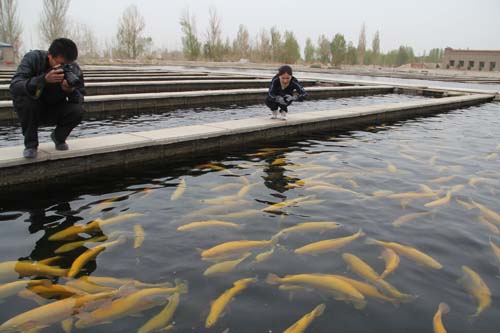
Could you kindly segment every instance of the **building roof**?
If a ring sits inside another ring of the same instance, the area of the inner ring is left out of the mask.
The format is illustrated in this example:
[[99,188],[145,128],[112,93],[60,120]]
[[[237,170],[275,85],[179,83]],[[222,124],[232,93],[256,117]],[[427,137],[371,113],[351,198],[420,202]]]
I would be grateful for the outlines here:
[[446,48],[445,50],[445,54],[446,52],[457,53],[478,53],[495,54],[500,54],[500,50],[470,50],[458,49]]
[[12,47],[12,45],[7,43],[1,42],[0,43],[0,47]]

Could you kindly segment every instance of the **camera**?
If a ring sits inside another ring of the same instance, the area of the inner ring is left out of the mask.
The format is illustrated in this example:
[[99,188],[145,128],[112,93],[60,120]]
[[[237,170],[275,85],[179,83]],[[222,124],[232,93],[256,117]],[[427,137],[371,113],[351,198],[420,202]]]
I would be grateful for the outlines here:
[[72,64],[65,64],[61,66],[61,70],[62,69],[64,74],[64,78],[68,83],[69,86],[73,88],[81,88],[83,84],[82,85],[82,81],[80,78],[81,73],[78,67]]

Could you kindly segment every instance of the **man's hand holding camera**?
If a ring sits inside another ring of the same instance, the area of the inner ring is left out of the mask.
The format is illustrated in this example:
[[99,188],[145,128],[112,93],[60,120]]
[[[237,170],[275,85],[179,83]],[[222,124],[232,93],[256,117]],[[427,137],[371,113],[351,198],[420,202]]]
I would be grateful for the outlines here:
[[76,89],[70,85],[66,79],[66,75],[64,70],[62,66],[60,65],[56,65],[58,66],[54,66],[45,76],[45,79],[47,83],[60,83],[61,85],[62,90],[67,93],[70,94]]

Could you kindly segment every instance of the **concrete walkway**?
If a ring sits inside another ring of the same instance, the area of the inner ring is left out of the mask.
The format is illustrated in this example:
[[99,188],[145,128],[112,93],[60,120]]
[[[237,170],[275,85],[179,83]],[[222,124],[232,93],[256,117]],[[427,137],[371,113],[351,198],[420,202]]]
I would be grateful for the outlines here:
[[6,186],[45,181],[60,177],[96,172],[103,169],[122,168],[131,165],[139,165],[147,161],[161,160],[170,163],[203,153],[214,152],[222,152],[230,148],[245,150],[248,144],[262,142],[269,142],[307,133],[337,129],[350,129],[365,125],[387,122],[440,112],[480,104],[493,100],[494,95],[480,94],[392,104],[358,107],[324,111],[291,114],[288,121],[274,120],[267,118],[255,118],[149,131],[69,140],[71,150],[64,152],[55,151],[51,143],[40,144],[38,159],[28,160],[21,157],[23,146],[0,148],[0,186]]
[[[153,112],[175,107],[191,107],[201,105],[215,105],[225,103],[239,103],[262,102],[264,99],[268,90],[267,88],[257,88],[255,89],[206,90],[200,91],[176,92],[133,94],[89,96],[85,98],[85,109],[87,115],[94,113],[105,113],[109,112],[122,114],[127,113],[137,113],[141,111]],[[307,89],[311,99],[327,98],[334,97],[344,97],[393,93],[394,89],[392,86],[363,86],[353,87],[311,87]],[[16,121],[17,117],[14,113],[11,101],[0,101],[0,120],[7,121]]]

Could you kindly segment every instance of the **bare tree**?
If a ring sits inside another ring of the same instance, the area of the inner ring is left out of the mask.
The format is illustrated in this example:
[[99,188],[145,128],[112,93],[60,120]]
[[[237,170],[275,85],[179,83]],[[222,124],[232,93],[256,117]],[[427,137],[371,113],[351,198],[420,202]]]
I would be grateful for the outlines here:
[[272,57],[272,50],[271,41],[269,33],[266,29],[262,29],[256,38],[256,42],[255,47],[253,53],[253,58],[258,61],[262,61],[266,62],[271,61]]
[[223,52],[224,46],[222,40],[221,20],[214,6],[209,9],[209,26],[207,30],[206,36],[207,40],[204,46],[204,53],[207,58],[211,60],[218,61],[223,60]]
[[316,49],[314,46],[312,41],[311,38],[307,38],[304,50],[304,59],[306,63],[312,63],[315,61],[315,57]]
[[183,13],[180,20],[181,29],[183,34],[182,40],[183,48],[183,52],[186,57],[190,60],[196,60],[200,56],[201,50],[201,44],[198,39],[197,35],[196,26],[196,22],[195,17],[190,15],[188,8]]
[[359,64],[363,64],[364,62],[364,58],[366,50],[366,28],[364,23],[363,23],[359,38],[357,52],[358,50],[358,62]]
[[75,23],[71,25],[69,33],[70,38],[77,44],[79,52],[79,56],[86,58],[95,58],[99,56],[98,45],[97,38],[93,30],[89,25],[82,23]]
[[248,31],[244,25],[240,25],[239,28],[237,35],[233,43],[233,49],[234,53],[237,57],[244,58],[248,58],[248,57],[250,53],[250,36]]
[[379,63],[380,51],[380,35],[379,31],[377,31],[374,36],[372,43],[373,60],[372,60],[374,64],[378,64]]
[[124,55],[129,58],[135,59],[144,52],[146,44],[149,40],[143,36],[143,34],[145,27],[145,20],[135,5],[132,5],[125,9],[118,25],[118,30],[116,36],[120,51],[123,51]]
[[67,13],[70,4],[70,0],[44,0],[43,5],[43,9],[39,24],[41,40],[46,44],[50,44],[54,39],[66,36],[68,32]]
[[17,60],[21,43],[20,37],[22,32],[22,25],[19,20],[17,10],[17,0],[0,0],[0,40],[9,44],[13,45],[15,59]]
[[283,51],[282,50],[283,43],[282,36],[280,32],[277,27],[273,26],[270,31],[271,41],[271,50],[272,60],[273,62],[277,62],[281,59]]

